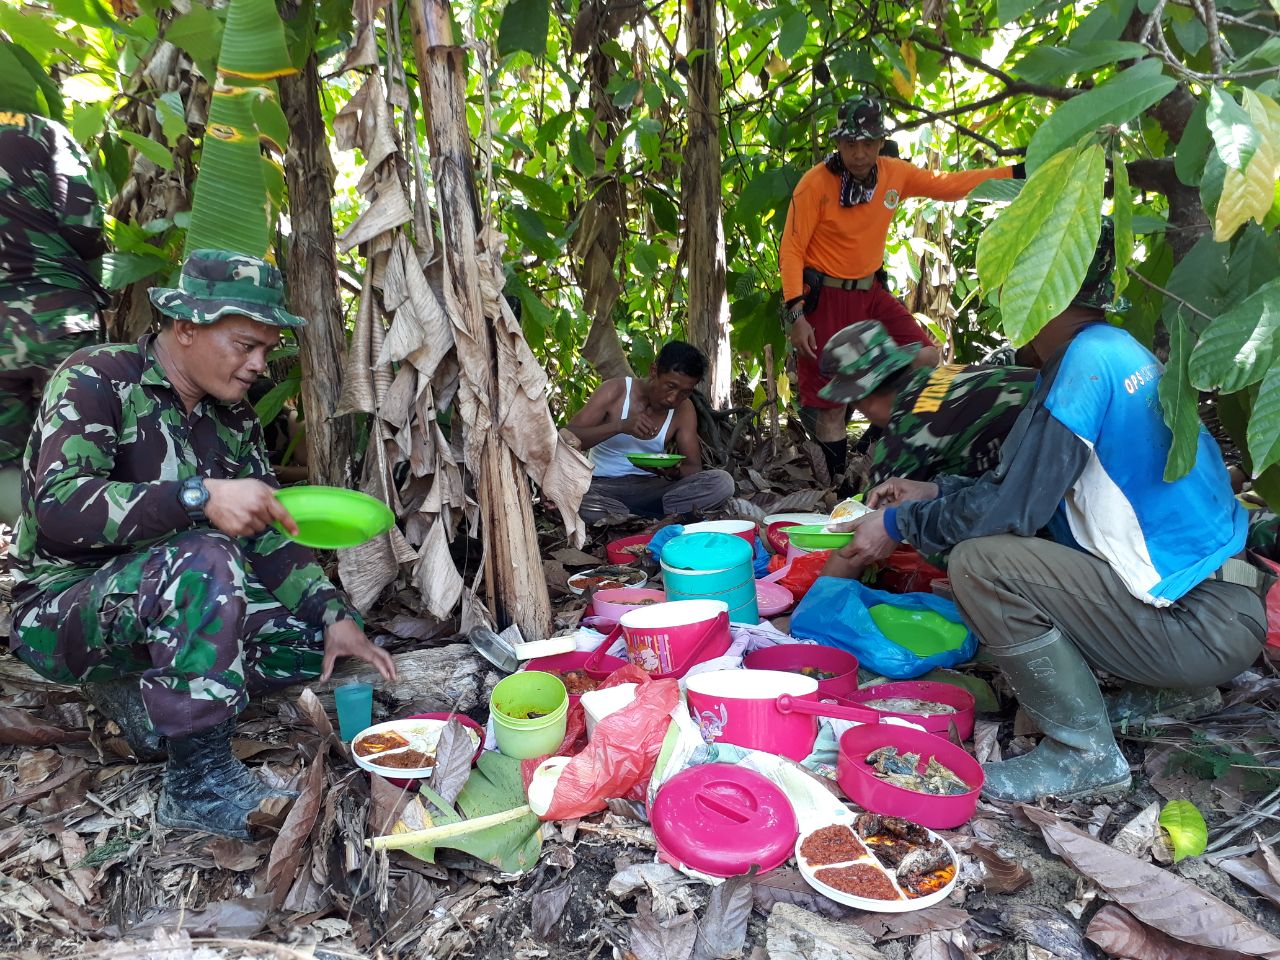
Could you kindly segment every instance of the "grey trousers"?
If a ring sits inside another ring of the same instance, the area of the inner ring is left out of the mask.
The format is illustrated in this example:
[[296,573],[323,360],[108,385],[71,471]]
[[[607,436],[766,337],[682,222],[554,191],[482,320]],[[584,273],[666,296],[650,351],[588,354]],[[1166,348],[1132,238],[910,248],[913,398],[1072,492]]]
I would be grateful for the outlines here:
[[673,482],[658,476],[593,477],[589,489],[580,506],[579,513],[586,522],[591,523],[611,515],[633,515],[651,518],[658,518],[714,508],[735,494],[735,484],[730,474],[722,470],[705,470]]
[[1004,535],[964,541],[950,552],[948,570],[955,598],[965,620],[994,654],[1007,646],[1040,637],[1055,627],[1076,646],[1091,667],[1151,687],[1192,688],[1225,682],[1249,667],[1258,657],[1266,638],[1266,614],[1262,599],[1249,587],[1217,581],[1204,581],[1170,607],[1156,608],[1133,597],[1107,563],[1087,553],[1043,539]]

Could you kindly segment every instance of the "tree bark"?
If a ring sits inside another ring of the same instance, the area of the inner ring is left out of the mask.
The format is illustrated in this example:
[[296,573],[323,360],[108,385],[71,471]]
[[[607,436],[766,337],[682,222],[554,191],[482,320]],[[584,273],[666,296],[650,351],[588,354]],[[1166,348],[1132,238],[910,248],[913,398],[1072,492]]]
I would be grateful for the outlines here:
[[718,55],[718,26],[715,0],[690,0],[687,9],[687,44],[689,51],[700,51],[689,63],[688,106],[688,138],[682,182],[685,229],[685,258],[688,274],[688,329],[691,342],[707,356],[708,367],[703,389],[712,407],[721,410],[730,403],[731,361],[729,342],[729,313],[726,295],[726,255],[721,206],[721,166],[719,117],[722,83]]
[[[495,412],[499,406],[494,336],[482,305],[479,266],[476,259],[479,220],[466,111],[465,50],[454,43],[448,0],[411,0],[410,9],[415,54],[444,239],[443,252],[447,262],[446,277],[458,309],[459,337],[470,337],[476,354],[489,360],[484,369],[463,363],[462,377],[473,385],[480,402]],[[546,637],[551,627],[550,599],[540,560],[528,481],[515,454],[501,441],[496,423],[481,437],[469,435],[465,445],[479,448],[475,469],[485,555],[484,570],[498,623],[516,622],[527,640]],[[459,424],[463,430],[476,430],[474,424]]]
[[280,99],[290,127],[290,142],[285,158],[291,232],[286,269],[289,310],[307,319],[309,324],[297,333],[302,370],[301,389],[306,428],[307,460],[312,483],[346,487],[350,482],[354,448],[353,424],[350,415],[335,417],[341,389],[346,342],[338,284],[336,245],[330,201],[332,190],[331,165],[323,116],[320,107],[320,81],[314,51],[300,72],[279,79]]

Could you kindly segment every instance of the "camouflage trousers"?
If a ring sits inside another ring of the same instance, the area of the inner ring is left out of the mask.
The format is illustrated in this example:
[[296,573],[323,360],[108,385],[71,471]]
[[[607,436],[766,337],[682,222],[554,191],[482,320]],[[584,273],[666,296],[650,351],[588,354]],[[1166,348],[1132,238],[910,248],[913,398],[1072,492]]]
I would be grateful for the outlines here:
[[140,673],[142,696],[156,732],[178,739],[210,728],[237,714],[252,696],[314,678],[322,669],[323,630],[296,619],[248,572],[237,540],[204,527],[182,533],[142,551],[113,559],[92,575],[57,594],[41,597],[14,612],[13,653],[46,678],[69,685]]
[[53,371],[76,350],[97,343],[99,339],[96,333],[78,333],[46,339],[25,336],[13,331],[0,331],[0,468],[19,466],[32,428],[43,388]]

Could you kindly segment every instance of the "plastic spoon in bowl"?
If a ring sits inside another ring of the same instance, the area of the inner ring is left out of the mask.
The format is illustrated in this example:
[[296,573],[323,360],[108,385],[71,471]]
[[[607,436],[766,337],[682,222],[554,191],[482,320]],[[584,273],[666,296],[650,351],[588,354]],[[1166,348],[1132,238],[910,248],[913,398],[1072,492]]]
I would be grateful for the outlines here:
[[788,694],[783,694],[775,699],[776,708],[783,714],[793,713],[872,724],[879,724],[884,716],[878,711],[870,707],[847,706],[811,701],[797,698]]

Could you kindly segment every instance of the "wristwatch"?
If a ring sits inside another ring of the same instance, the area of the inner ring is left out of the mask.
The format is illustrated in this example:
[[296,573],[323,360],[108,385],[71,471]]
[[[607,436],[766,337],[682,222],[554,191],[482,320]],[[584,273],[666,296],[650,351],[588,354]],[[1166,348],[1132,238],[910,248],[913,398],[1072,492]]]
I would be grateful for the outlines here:
[[191,519],[198,523],[206,522],[204,510],[210,495],[202,476],[194,476],[182,481],[178,496],[179,501]]

